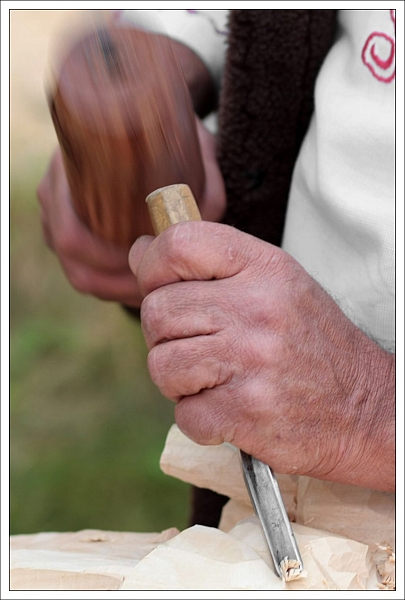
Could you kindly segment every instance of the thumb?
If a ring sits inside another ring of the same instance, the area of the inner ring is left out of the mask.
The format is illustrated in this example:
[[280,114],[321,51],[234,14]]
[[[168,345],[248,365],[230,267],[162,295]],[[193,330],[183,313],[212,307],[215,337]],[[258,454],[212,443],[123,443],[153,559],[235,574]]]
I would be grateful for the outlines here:
[[271,245],[227,225],[203,221],[188,221],[171,226],[154,239],[142,237],[137,240],[131,249],[129,259],[131,269],[137,277],[143,296],[159,287],[180,281],[222,279],[234,276],[263,254],[264,246],[270,251],[266,256],[271,257]]

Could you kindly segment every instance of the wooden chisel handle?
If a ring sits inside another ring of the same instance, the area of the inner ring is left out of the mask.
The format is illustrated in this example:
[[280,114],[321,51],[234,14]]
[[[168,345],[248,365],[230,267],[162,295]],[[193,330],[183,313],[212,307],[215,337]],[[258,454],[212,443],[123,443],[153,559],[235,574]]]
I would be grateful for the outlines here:
[[[275,476],[270,467],[259,460],[240,450],[241,461],[245,482],[255,511],[260,521],[263,531],[277,574],[286,581],[290,581],[301,576],[303,569],[303,563]],[[201,220],[201,216],[190,188],[184,184],[178,184],[158,189],[147,196],[146,201],[156,236],[173,224],[184,221]]]
[[189,186],[185,184],[176,184],[158,189],[147,196],[146,201],[155,234],[158,235],[170,226],[176,223],[186,221],[202,221],[201,216],[197,204]]

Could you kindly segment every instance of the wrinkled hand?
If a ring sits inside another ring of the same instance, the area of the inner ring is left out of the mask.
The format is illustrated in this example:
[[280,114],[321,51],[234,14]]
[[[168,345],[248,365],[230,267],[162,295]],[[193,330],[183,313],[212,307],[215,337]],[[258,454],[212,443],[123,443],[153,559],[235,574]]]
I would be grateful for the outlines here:
[[276,472],[308,475],[318,478],[389,490],[394,486],[394,434],[393,357],[379,348],[346,318],[337,305],[291,256],[280,249],[225,225],[201,222],[175,224],[156,238],[140,237],[130,251],[130,265],[144,299],[141,309],[142,326],[149,350],[148,365],[152,379],[166,397],[176,402],[176,422],[186,435],[201,444],[231,443],[271,465]]
[[[104,241],[95,235],[79,220],[74,211],[60,150],[58,149],[54,154],[47,172],[40,183],[37,192],[41,207],[41,217],[44,238],[49,247],[56,253],[67,277],[73,287],[82,293],[92,295],[100,299],[118,302],[130,307],[139,307],[142,299],[138,284],[128,265],[128,253],[126,249]],[[197,118],[197,129],[201,146],[204,166],[206,173],[206,188],[200,203],[200,210],[205,220],[219,220],[225,209],[225,194],[223,181],[215,158],[215,139]]]

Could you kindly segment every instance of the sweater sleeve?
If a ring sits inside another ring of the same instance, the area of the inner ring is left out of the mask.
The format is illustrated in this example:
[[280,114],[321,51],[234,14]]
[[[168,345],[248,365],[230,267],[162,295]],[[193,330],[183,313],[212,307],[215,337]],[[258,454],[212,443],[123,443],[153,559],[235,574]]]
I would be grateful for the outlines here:
[[204,63],[209,70],[218,90],[220,87],[225,58],[227,34],[228,10],[121,10],[116,12],[116,19],[123,23],[132,23],[136,26],[149,31],[166,35],[190,48]]

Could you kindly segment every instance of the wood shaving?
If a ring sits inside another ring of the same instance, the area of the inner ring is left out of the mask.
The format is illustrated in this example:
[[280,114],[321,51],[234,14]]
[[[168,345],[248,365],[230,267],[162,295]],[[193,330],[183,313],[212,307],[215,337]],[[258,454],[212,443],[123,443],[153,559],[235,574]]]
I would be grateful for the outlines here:
[[299,561],[286,557],[281,561],[280,566],[282,578],[285,582],[289,582],[301,578],[306,577],[306,573],[303,569]]
[[379,589],[392,591],[396,589],[395,574],[395,554],[391,546],[387,544],[380,544],[377,551],[378,553],[375,559],[377,570],[381,577],[381,581],[378,585]]

